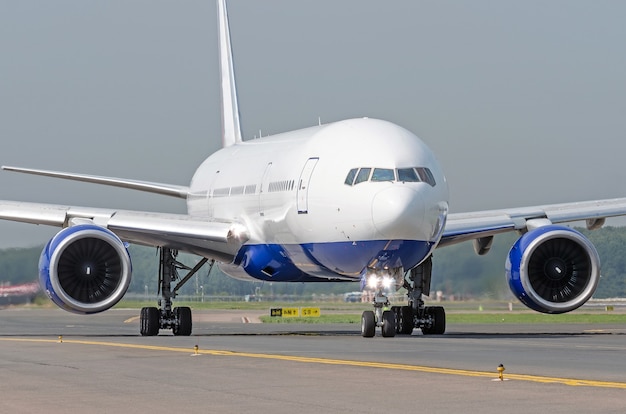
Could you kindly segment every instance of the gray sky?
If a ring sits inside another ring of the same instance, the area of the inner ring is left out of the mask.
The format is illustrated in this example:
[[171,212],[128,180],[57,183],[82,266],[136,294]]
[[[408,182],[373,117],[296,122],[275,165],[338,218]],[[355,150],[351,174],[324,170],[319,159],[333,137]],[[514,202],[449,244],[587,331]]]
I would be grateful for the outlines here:
[[[264,135],[326,122],[362,115],[390,120],[414,132],[430,145],[443,165],[451,188],[451,210],[462,211],[626,196],[626,56],[624,52],[626,1],[385,1],[347,0],[285,1],[230,0],[229,10],[244,136],[251,138],[261,129]],[[0,0],[0,164],[125,177],[186,185],[199,163],[219,146],[220,138],[216,13],[215,1],[127,0],[88,1]],[[0,172],[0,199],[133,209],[184,212],[183,201],[93,185]],[[45,242],[57,229],[0,222],[0,247],[32,245]]]

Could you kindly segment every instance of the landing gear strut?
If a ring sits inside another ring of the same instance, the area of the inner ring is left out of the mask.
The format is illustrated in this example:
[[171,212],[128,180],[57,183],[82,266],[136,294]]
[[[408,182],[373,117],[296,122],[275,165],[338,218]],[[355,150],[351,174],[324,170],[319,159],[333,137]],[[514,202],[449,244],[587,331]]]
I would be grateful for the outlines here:
[[[173,249],[162,247],[160,251],[159,280],[159,291],[161,298],[158,302],[159,308],[153,307],[145,307],[141,309],[140,320],[140,334],[143,336],[151,336],[158,335],[160,329],[172,329],[174,335],[179,336],[187,336],[191,335],[192,327],[192,315],[190,307],[178,307],[172,308],[172,301],[177,295],[178,290],[209,260],[204,257],[193,269],[176,260],[179,251]],[[180,280],[172,290],[172,283],[179,280],[178,270],[183,269],[188,271],[187,275]],[[211,261],[211,268],[215,262]]]
[[382,337],[392,337],[396,334],[410,335],[415,327],[421,329],[424,335],[441,334],[445,332],[446,324],[445,309],[439,306],[425,306],[422,295],[429,296],[432,267],[432,258],[428,257],[423,263],[407,272],[404,276],[402,283],[407,290],[408,306],[394,306],[389,310],[383,310],[390,305],[388,299],[384,292],[382,287],[378,287],[374,299],[374,311],[364,311],[361,320],[361,331],[363,337],[374,337],[376,327],[381,327]]
[[433,306],[429,307],[425,306],[422,295],[430,296],[430,285],[432,270],[432,257],[428,257],[423,263],[407,272],[404,279],[403,285],[407,290],[408,302],[408,306],[396,306],[391,308],[396,316],[396,331],[401,334],[410,335],[414,328],[420,328],[424,335],[437,334],[442,334],[445,332],[446,322],[445,311],[443,307],[439,306]]

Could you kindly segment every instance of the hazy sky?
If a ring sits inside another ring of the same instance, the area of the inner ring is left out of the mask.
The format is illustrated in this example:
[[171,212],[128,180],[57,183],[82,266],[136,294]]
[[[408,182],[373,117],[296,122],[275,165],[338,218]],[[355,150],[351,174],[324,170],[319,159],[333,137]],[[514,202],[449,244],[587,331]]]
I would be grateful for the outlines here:
[[[444,167],[451,188],[451,211],[463,211],[626,196],[626,56],[624,52],[626,1],[390,1],[344,0],[284,1],[231,0],[229,10],[244,136],[274,133],[340,119],[364,116],[386,119],[412,130],[434,149]],[[187,185],[199,163],[219,146],[220,138],[216,12],[215,1],[118,0],[94,1],[0,0],[0,164],[125,177]],[[147,210],[185,212],[183,201],[118,189],[0,171],[0,199]],[[0,247],[44,243],[58,229],[0,222]]]

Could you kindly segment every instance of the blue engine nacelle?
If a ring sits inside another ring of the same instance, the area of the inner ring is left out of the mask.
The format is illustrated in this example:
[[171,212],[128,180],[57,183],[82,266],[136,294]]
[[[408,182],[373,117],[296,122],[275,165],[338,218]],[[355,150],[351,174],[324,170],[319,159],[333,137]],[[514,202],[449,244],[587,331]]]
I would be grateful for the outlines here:
[[82,224],[66,228],[54,236],[43,249],[39,263],[39,279],[44,290],[54,303],[67,311],[83,314],[97,313],[111,308],[124,296],[131,280],[132,267],[130,257],[124,243],[112,232],[102,227],[90,224]]
[[598,254],[592,243],[578,231],[562,226],[549,225],[532,230],[522,236],[510,250],[506,264],[506,275],[511,290],[520,301],[530,308],[539,312],[555,314],[569,312],[583,305],[594,293],[600,277],[600,262]]

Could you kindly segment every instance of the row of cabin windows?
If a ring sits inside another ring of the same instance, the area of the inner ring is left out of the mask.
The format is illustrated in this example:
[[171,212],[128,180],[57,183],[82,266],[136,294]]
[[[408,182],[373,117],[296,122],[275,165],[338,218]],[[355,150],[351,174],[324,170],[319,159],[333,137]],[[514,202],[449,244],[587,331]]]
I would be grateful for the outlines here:
[[295,181],[293,180],[285,180],[281,181],[273,182],[269,183],[268,192],[272,192],[289,191],[293,190],[295,185]]
[[367,181],[378,182],[390,181],[409,182],[424,182],[434,187],[436,184],[433,174],[429,168],[419,167],[391,169],[381,168],[367,168],[354,168],[349,171],[345,180],[345,184],[351,186]]
[[214,189],[212,193],[212,197],[225,197],[237,195],[244,195],[255,194],[257,186],[258,185],[252,184],[251,185],[230,187],[226,187],[222,188]]
[[[252,185],[229,187],[220,188],[213,190],[212,197],[226,197],[238,195],[247,195],[256,193],[257,185],[252,184]],[[295,180],[284,180],[269,183],[268,188],[268,192],[273,192],[292,191],[295,187]]]

